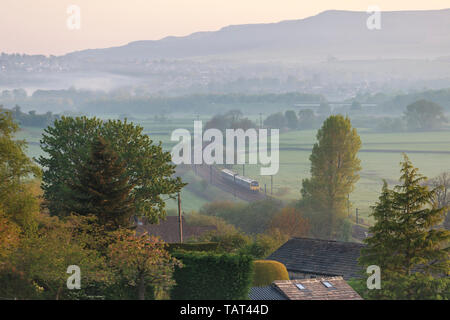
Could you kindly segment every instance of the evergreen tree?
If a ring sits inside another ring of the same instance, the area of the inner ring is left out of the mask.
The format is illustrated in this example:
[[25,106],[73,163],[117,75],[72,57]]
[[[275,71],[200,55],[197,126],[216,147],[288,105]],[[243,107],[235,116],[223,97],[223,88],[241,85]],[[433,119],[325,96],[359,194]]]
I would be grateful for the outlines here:
[[89,160],[91,147],[97,136],[101,136],[110,143],[109,147],[117,154],[120,160],[125,162],[128,178],[135,187],[132,191],[135,202],[136,215],[146,217],[152,223],[157,223],[159,219],[164,218],[166,214],[164,195],[174,198],[184,185],[180,177],[174,177],[175,165],[171,163],[171,154],[167,151],[163,151],[161,143],[155,145],[148,135],[143,133],[143,127],[125,121],[115,120],[104,121],[97,118],[78,117],[74,118],[62,116],[44,131],[41,143],[41,147],[46,156],[39,157],[38,162],[44,169],[42,182],[41,186],[44,192],[45,204],[51,215],[62,217],[69,215],[73,208],[67,206],[72,196],[72,190],[70,186],[75,183],[74,179],[79,175],[79,171]]
[[129,221],[135,210],[134,205],[134,199],[131,193],[134,186],[129,183],[129,179],[126,173],[125,163],[119,160],[117,154],[110,149],[106,141],[102,138],[98,137],[92,146],[91,157],[83,167],[79,171],[78,183],[71,185],[72,196],[67,205],[72,208],[72,212],[82,215],[88,215],[92,214],[96,216],[100,224],[105,225],[106,229],[115,229],[129,226]]
[[450,282],[448,276],[450,272],[450,266],[448,242],[450,241],[450,232],[436,227],[443,221],[445,208],[439,208],[433,205],[432,201],[437,189],[429,190],[428,186],[424,183],[427,178],[418,173],[418,169],[414,167],[408,157],[404,154],[404,160],[401,164],[401,184],[390,190],[384,185],[379,201],[372,212],[376,222],[368,231],[373,235],[365,240],[367,246],[361,253],[360,264],[366,267],[370,265],[378,265],[381,270],[381,290],[372,290],[367,293],[373,298],[400,299],[425,299],[450,298]]
[[372,216],[375,220],[376,224],[369,228],[369,231],[372,236],[365,239],[365,243],[368,245],[367,249],[363,249],[364,254],[361,259],[361,263],[363,261],[371,262],[376,260],[378,266],[383,270],[392,266],[392,257],[390,249],[395,241],[395,235],[390,230],[395,222],[396,216],[393,207],[393,192],[388,189],[388,185],[386,181],[384,181],[381,194],[379,198],[379,202],[371,208],[373,209]]
[[361,145],[361,141],[356,129],[352,126],[349,118],[338,115],[327,118],[321,129],[318,130],[317,137],[318,142],[314,146],[310,157],[311,165],[311,178],[302,181],[302,197],[301,206],[305,208],[305,213],[309,213],[306,218],[310,218],[312,235],[318,237],[335,238],[339,230],[344,224],[344,220],[347,216],[348,194],[352,192],[355,184],[359,180],[360,160],[356,157]]

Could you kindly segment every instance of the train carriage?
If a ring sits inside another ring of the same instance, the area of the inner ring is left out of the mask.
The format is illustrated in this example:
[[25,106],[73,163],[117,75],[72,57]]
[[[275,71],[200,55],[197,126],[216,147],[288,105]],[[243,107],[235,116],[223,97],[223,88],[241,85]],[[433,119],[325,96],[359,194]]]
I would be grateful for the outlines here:
[[252,179],[244,176],[241,176],[233,171],[228,169],[225,169],[221,170],[222,177],[226,178],[225,179],[234,183],[241,187],[254,192],[258,192],[260,189],[258,181]]

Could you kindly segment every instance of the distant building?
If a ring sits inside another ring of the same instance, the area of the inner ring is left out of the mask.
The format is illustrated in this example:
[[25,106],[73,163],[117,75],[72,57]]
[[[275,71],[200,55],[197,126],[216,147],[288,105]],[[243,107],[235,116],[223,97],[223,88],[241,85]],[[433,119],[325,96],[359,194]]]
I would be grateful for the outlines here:
[[361,249],[365,247],[364,244],[349,242],[302,238],[292,238],[266,259],[278,261],[285,265],[288,271],[290,279],[299,279],[325,277],[341,276],[346,280],[353,278],[361,278],[361,267],[357,264]]
[[332,277],[297,280],[284,280],[274,281],[271,286],[259,287],[252,287],[249,296],[250,300],[362,300],[358,293],[351,288],[343,278],[339,276],[340,277]]
[[[143,223],[137,223],[136,229],[136,233],[139,235],[145,232],[147,232],[149,235],[158,236],[166,243],[179,243],[180,241],[179,220],[178,216],[167,216],[165,220],[160,220],[159,224],[149,224],[144,218],[139,221]],[[191,226],[186,223],[184,217],[182,217],[183,241],[185,241],[193,237],[198,237],[208,232],[218,229],[214,226]]]

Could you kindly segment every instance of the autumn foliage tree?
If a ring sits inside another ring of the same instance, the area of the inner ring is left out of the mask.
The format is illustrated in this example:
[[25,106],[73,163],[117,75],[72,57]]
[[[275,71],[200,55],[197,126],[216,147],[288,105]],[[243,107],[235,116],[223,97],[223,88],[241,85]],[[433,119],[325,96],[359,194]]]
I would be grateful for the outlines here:
[[291,207],[285,207],[272,218],[270,225],[270,229],[274,230],[277,229],[283,234],[287,235],[289,237],[304,237],[308,235],[309,229],[309,223],[307,219],[303,217],[301,213],[298,209]]
[[[73,292],[67,289],[66,282],[68,277],[67,270],[68,266],[73,265],[79,266],[82,272],[82,288],[87,288],[92,282],[109,281],[108,271],[104,259],[99,252],[88,247],[87,238],[80,236],[79,230],[85,228],[88,222],[84,217],[74,216],[61,220],[57,217],[51,217],[41,214],[35,216],[38,227],[36,231],[22,238],[19,245],[9,258],[10,266],[8,272],[4,273],[7,277],[16,279],[23,276],[24,281],[13,281],[5,288],[0,288],[0,292],[3,296],[22,299],[38,298],[53,299],[70,299]],[[24,282],[29,284],[26,292],[24,292]]]
[[26,142],[22,140],[15,140],[14,136],[18,129],[17,125],[12,119],[11,114],[0,107],[0,210],[2,210],[5,217],[15,223],[24,231],[28,231],[34,228],[32,215],[38,208],[36,199],[32,196],[28,182],[31,177],[39,177],[41,173],[40,169],[33,162],[25,153],[26,147]]
[[14,252],[19,245],[20,235],[20,228],[13,222],[6,218],[4,214],[0,210],[0,270],[7,267],[9,263],[11,254]]
[[171,256],[165,249],[165,243],[157,237],[150,236],[145,233],[139,236],[134,235],[130,231],[121,229],[116,232],[117,240],[112,243],[109,247],[109,256],[111,267],[115,270],[117,275],[123,276],[131,286],[135,287],[138,299],[145,300],[146,287],[150,286],[165,290],[169,289],[174,283],[172,276],[175,266],[182,266],[180,262]]

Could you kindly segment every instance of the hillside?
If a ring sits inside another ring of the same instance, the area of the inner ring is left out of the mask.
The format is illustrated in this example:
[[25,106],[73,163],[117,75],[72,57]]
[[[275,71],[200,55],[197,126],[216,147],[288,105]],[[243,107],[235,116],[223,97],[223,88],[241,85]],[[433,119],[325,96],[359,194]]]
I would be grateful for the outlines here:
[[149,40],[133,42],[123,46],[110,48],[86,50],[68,54],[67,57],[103,59],[180,58],[215,56],[236,56],[245,55],[253,57],[293,57],[309,59],[331,55],[344,59],[401,58],[435,58],[450,55],[450,38],[447,33],[450,28],[450,9],[427,11],[407,11],[381,12],[381,30],[370,30],[365,26],[369,14],[365,12],[337,11],[326,11],[314,16],[298,20],[282,21],[277,23],[240,25],[228,26],[214,32],[199,32],[183,37],[167,37],[160,40]]

